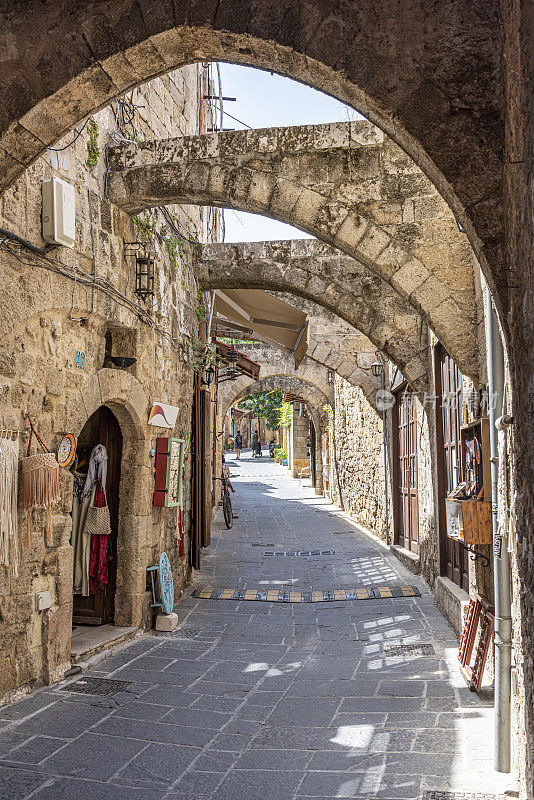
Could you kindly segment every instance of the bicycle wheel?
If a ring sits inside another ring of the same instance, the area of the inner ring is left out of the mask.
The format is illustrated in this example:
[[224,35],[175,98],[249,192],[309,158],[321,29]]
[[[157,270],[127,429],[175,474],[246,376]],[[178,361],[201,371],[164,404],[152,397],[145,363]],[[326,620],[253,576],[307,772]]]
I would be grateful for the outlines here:
[[233,524],[233,515],[230,496],[228,490],[226,489],[223,495],[223,511],[225,523],[228,529],[232,528]]

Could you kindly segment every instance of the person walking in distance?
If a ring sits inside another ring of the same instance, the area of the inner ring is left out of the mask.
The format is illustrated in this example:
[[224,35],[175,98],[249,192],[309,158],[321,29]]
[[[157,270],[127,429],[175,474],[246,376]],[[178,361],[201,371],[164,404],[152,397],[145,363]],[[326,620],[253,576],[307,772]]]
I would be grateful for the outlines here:
[[236,458],[240,460],[240,456],[243,442],[241,433],[238,431],[235,438],[235,442]]
[[256,457],[259,440],[258,430],[255,430],[252,437],[252,458]]

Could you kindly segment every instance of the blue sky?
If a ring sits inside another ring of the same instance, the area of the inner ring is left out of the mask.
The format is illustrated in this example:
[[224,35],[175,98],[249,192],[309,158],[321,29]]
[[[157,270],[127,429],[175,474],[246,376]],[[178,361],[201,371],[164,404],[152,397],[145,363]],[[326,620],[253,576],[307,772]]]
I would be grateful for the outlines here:
[[[244,125],[225,115],[224,127],[242,130],[247,126],[257,128],[335,122],[361,118],[355,111],[336,100],[308,87],[283,77],[251,68],[222,63],[220,64],[223,95],[237,98],[236,102],[224,102],[224,110],[244,123]],[[274,240],[312,237],[290,226],[263,216],[226,210],[225,214],[226,242]],[[212,73],[216,78],[216,69]]]

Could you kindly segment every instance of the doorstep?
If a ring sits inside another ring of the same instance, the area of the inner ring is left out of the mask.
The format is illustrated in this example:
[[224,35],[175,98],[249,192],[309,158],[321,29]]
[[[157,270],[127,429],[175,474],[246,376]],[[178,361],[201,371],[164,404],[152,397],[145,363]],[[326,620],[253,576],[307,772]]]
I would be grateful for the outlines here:
[[104,651],[111,651],[131,640],[143,632],[141,628],[131,627],[123,627],[107,624],[100,626],[91,626],[77,625],[73,628],[71,644],[71,661],[73,665],[88,661]]
[[421,572],[421,563],[418,555],[398,545],[390,545],[390,550],[404,565],[408,569],[415,574],[419,575]]
[[465,613],[469,600],[469,595],[463,590],[449,579],[443,576],[438,576],[434,585],[434,599],[438,607],[455,631],[458,637],[461,637]]

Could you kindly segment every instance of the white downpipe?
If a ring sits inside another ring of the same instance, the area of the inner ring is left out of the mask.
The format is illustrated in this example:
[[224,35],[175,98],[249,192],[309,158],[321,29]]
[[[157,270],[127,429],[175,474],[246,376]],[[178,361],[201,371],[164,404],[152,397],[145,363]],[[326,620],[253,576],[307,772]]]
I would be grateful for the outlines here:
[[489,396],[489,415],[492,504],[494,585],[495,601],[495,698],[494,702],[495,720],[494,765],[496,771],[506,773],[511,772],[511,648],[512,644],[511,595],[510,561],[508,549],[508,533],[505,525],[499,524],[498,511],[498,453],[495,409],[503,407],[504,387],[504,353],[496,314],[494,310],[490,290],[486,288],[487,345],[488,384]]

